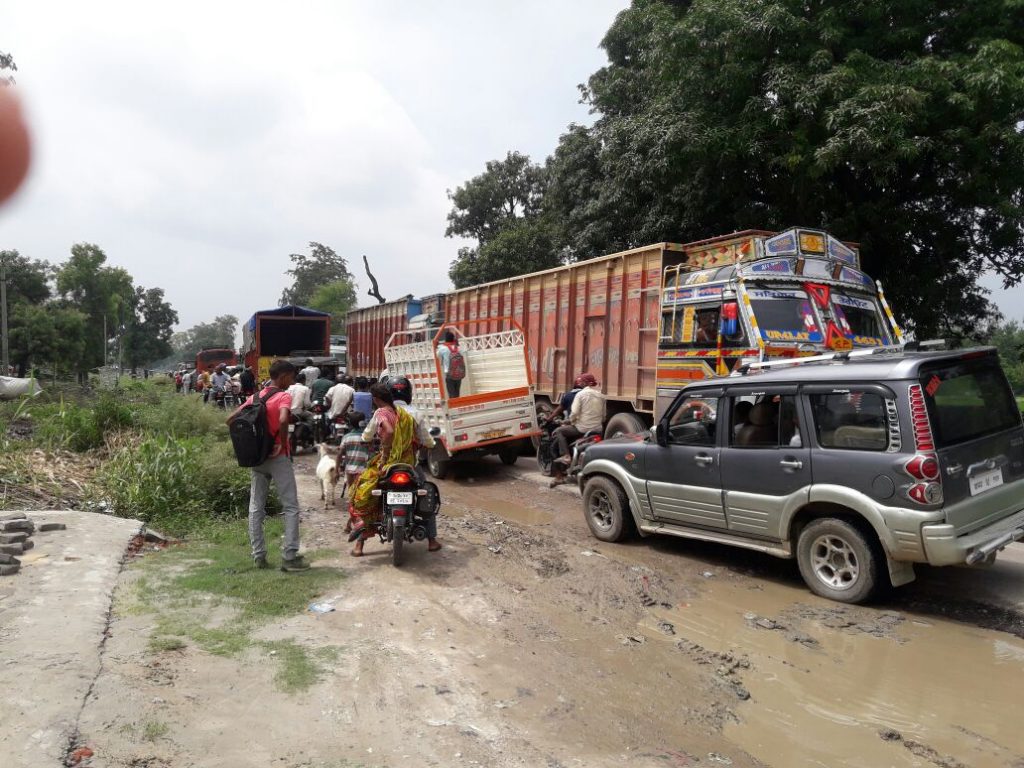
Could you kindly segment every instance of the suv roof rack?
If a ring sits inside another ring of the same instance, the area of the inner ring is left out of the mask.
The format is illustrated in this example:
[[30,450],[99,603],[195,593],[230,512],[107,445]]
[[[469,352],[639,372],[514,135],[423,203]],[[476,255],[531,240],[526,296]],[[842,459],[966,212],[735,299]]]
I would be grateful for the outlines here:
[[845,362],[855,358],[869,357],[880,354],[898,354],[904,351],[903,346],[874,347],[865,349],[830,353],[799,358],[791,358],[767,361],[754,361],[741,364],[733,375],[745,375],[753,369],[760,370],[788,366],[794,366],[806,364]]

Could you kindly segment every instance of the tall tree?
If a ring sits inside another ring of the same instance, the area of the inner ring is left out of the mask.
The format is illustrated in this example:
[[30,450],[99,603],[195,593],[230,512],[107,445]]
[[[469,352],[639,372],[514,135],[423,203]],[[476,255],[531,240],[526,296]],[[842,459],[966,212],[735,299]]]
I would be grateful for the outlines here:
[[123,340],[126,362],[133,371],[140,367],[165,358],[173,351],[170,342],[173,331],[173,327],[178,321],[178,314],[164,298],[164,290],[160,288],[147,289],[136,286],[132,320]]
[[518,152],[509,152],[503,160],[488,161],[483,172],[448,194],[453,206],[448,216],[447,237],[476,238],[477,246],[460,248],[457,257],[450,266],[449,275],[457,288],[558,265],[561,259],[555,246],[551,220],[544,216],[542,205],[547,187],[548,174],[545,167],[532,163],[528,156]]
[[217,316],[212,322],[197,324],[186,331],[173,334],[169,339],[176,361],[193,361],[197,353],[203,349],[222,348],[236,348],[235,337],[239,319],[232,315]]
[[310,254],[291,254],[289,258],[294,266],[285,272],[292,277],[293,285],[283,290],[280,306],[293,305],[307,306],[318,288],[329,283],[344,281],[351,283],[354,291],[354,280],[348,269],[347,260],[338,254],[331,248],[315,241],[309,242]]
[[882,279],[897,311],[923,336],[967,330],[992,311],[976,280],[984,269],[994,269],[1010,284],[1020,281],[1024,267],[1024,4],[1002,0],[692,0],[636,0],[616,18],[602,43],[610,62],[591,77],[582,95],[598,116],[593,128],[570,127],[551,160],[551,192],[543,203],[557,220],[560,243],[579,258],[661,240],[684,241],[745,228],[822,226],[845,238],[861,240],[865,270]]
[[349,310],[354,309],[358,303],[355,286],[352,280],[341,280],[322,285],[315,291],[308,305],[310,308],[331,313],[331,333],[342,334],[345,330],[346,316]]
[[[136,296],[131,276],[122,268],[106,266],[107,255],[96,245],[82,243],[72,246],[70,259],[57,269],[56,284],[59,294],[73,302],[88,318],[83,365],[88,368],[102,365],[112,349],[112,342],[128,329],[133,320]],[[104,338],[104,326],[108,334]]]

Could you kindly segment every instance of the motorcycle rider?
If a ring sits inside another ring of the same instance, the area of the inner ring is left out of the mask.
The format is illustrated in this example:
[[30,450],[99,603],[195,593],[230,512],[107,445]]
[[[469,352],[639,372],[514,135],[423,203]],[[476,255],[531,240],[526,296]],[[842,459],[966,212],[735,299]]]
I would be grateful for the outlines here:
[[[405,376],[390,377],[387,385],[396,406],[401,408],[413,417],[415,428],[414,448],[432,449],[436,444],[423,415],[412,403],[412,384]],[[440,550],[442,546],[437,537],[437,529],[436,514],[424,518],[424,525],[427,531],[428,545],[428,551],[433,552]],[[366,432],[376,431],[375,415],[367,425]],[[417,464],[414,468],[420,481],[424,480],[421,468]]]
[[320,369],[315,365],[312,358],[306,358],[304,362],[304,368],[298,372],[305,376],[305,380],[308,385],[312,385],[321,375]]
[[589,373],[582,373],[578,378],[581,389],[572,400],[569,421],[556,429],[553,434],[560,455],[553,464],[554,476],[549,486],[553,487],[565,482],[565,470],[572,461],[570,445],[581,438],[588,432],[601,429],[605,410],[605,398],[594,375]]
[[296,377],[295,383],[290,386],[287,391],[291,399],[291,408],[293,420],[297,422],[304,422],[312,431],[313,423],[313,416],[311,412],[312,404],[310,394],[310,389],[305,383],[305,376],[300,372]]
[[563,414],[567,414],[571,412],[572,404],[577,394],[582,390],[581,379],[582,373],[574,379],[573,389],[563,394],[558,405],[547,417],[543,419],[545,422],[557,420]]
[[223,406],[224,402],[224,394],[230,382],[230,377],[226,372],[226,365],[222,363],[218,365],[215,372],[211,378],[211,385],[214,397],[214,403]]
[[339,373],[336,377],[337,383],[327,391],[325,397],[329,407],[327,414],[328,424],[333,425],[343,422],[352,403],[354,394],[354,390],[351,385],[351,377]]

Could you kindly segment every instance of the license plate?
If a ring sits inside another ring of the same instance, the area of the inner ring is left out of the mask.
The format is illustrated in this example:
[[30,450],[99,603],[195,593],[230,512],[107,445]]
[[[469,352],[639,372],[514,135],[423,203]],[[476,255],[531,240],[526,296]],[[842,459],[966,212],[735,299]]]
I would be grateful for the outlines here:
[[388,492],[387,497],[387,503],[397,505],[411,505],[413,500],[413,496],[412,492]]
[[980,473],[970,478],[970,494],[973,496],[999,486],[1003,484],[1003,480],[1002,469],[996,469],[991,471]]

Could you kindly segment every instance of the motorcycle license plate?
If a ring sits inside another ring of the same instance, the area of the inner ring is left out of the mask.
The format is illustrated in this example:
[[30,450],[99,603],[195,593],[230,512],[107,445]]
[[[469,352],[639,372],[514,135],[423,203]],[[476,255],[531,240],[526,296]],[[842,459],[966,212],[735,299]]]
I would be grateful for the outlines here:
[[413,496],[412,492],[388,492],[387,497],[387,503],[395,505],[411,505],[413,501]]

